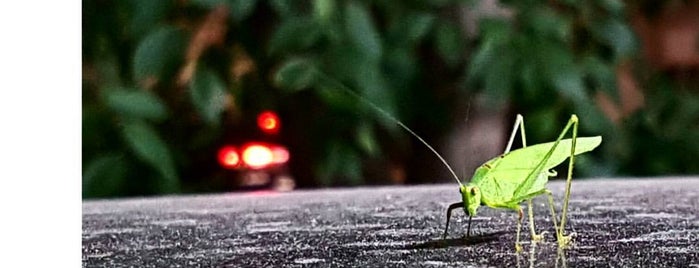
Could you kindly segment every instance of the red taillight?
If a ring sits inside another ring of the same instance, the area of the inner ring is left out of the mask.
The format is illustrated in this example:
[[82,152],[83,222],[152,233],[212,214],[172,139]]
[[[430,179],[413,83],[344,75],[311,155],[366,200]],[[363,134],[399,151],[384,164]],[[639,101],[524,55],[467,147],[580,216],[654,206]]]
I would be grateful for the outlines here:
[[273,162],[276,164],[282,164],[286,163],[289,159],[289,153],[287,149],[283,147],[273,147],[272,150]]
[[254,142],[246,144],[239,150],[235,147],[231,146],[225,146],[220,149],[218,155],[218,161],[224,168],[235,169],[242,168],[261,169],[276,165],[282,165],[289,161],[289,152],[285,147],[272,144]]
[[281,123],[279,117],[274,112],[270,111],[264,111],[258,115],[257,120],[258,127],[263,131],[267,133],[271,133],[273,134],[278,132],[280,128]]
[[231,146],[225,146],[219,150],[218,155],[218,160],[221,165],[226,168],[235,168],[239,166],[240,162],[240,156],[236,148]]
[[273,163],[274,159],[272,151],[269,147],[261,144],[249,144],[243,148],[242,157],[243,162],[249,167],[253,169],[258,169],[263,168]]

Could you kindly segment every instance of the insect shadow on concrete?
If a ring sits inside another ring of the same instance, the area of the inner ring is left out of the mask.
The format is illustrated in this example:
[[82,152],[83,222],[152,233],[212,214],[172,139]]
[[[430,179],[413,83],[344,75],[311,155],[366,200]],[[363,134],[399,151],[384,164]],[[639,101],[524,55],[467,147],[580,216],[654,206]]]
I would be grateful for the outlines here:
[[499,231],[497,232],[489,233],[477,235],[472,235],[468,237],[456,238],[444,239],[440,238],[424,242],[409,244],[399,249],[436,249],[452,247],[458,247],[469,246],[491,242],[499,239],[499,237],[503,235],[509,233],[505,231]]

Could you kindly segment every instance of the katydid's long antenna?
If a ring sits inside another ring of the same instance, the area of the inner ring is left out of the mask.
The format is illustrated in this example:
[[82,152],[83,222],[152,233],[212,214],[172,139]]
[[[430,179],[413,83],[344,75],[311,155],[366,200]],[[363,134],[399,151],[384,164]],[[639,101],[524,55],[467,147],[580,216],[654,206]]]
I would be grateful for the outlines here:
[[431,146],[418,135],[413,131],[393,116],[381,108],[358,93],[355,92],[339,82],[333,79],[328,77],[324,74],[318,71],[318,78],[321,78],[334,86],[339,88],[358,99],[367,104],[375,110],[379,112],[386,117],[404,129],[416,138],[422,143],[431,151],[436,155],[447,168],[459,185],[463,186],[458,177],[453,170],[448,164],[444,158]]

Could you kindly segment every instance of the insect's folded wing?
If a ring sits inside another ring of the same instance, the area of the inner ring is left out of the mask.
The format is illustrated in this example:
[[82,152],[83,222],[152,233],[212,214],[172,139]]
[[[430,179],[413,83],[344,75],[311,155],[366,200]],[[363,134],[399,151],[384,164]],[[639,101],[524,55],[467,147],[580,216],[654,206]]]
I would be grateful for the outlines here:
[[[515,174],[522,177],[520,178],[521,182],[513,194],[514,197],[523,196],[542,189],[549,178],[545,174],[548,170],[560,164],[570,156],[571,152],[571,139],[563,139],[551,153],[548,159],[544,159],[552,148],[555,142],[539,144],[519,149],[509,153],[499,161],[497,169],[501,172]],[[592,150],[601,144],[601,136],[595,137],[585,137],[577,138],[575,151],[575,155],[581,154]],[[538,165],[544,161],[544,165]]]
[[[555,142],[549,142],[526,147],[512,151],[504,156],[498,163],[498,169],[507,170],[517,170],[526,169],[533,170],[540,162],[544,160],[545,155],[550,151]],[[544,165],[542,170],[547,170],[559,165],[570,156],[571,148],[571,139],[562,139],[558,145]],[[575,151],[575,155],[581,154],[592,150],[601,144],[601,136],[594,137],[581,137],[577,139]]]
[[[527,183],[527,179],[534,168],[512,168],[502,169],[498,166],[497,170],[491,171],[491,174],[494,179],[500,186],[500,193],[508,200],[518,199],[516,197],[527,195],[531,193],[540,191],[544,188],[549,177],[544,173],[539,172],[533,175],[534,180],[529,180],[530,184],[528,187],[520,187],[525,183]],[[519,189],[523,189],[527,188],[521,192],[516,191]]]

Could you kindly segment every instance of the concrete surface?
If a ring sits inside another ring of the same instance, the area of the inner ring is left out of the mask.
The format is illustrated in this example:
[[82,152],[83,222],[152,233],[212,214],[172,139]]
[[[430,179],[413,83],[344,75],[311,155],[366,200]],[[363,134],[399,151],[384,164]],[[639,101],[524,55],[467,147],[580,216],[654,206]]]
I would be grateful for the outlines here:
[[[459,200],[457,185],[441,185],[320,190],[285,193],[264,192],[83,202],[82,260],[85,267],[407,267],[699,267],[699,177],[690,178],[618,179],[578,180],[574,182],[567,230],[577,232],[571,249],[558,251],[545,200],[542,196],[535,200],[535,221],[538,231],[549,231],[544,243],[529,244],[528,223],[523,228],[524,251],[516,255],[513,248],[516,212],[482,207],[474,220],[471,239],[464,239],[467,219],[461,210],[455,210],[448,240],[440,240],[444,226],[446,206]],[[560,211],[563,184],[560,180],[549,183]]]

